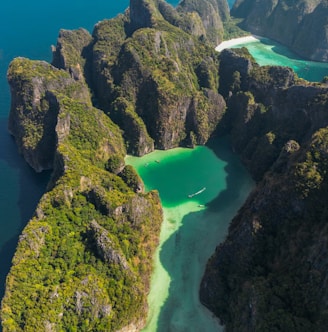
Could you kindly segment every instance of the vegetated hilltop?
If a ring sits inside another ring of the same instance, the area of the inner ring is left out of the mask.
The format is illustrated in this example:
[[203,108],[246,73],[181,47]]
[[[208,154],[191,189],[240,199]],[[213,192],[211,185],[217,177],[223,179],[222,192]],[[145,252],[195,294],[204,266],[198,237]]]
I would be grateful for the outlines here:
[[297,1],[279,0],[236,0],[231,13],[235,17],[245,18],[242,24],[243,28],[255,34],[271,38],[289,47],[301,56],[312,60],[328,62],[328,2],[325,0],[301,0]]
[[217,249],[207,265],[200,292],[201,301],[221,319],[228,331],[244,332],[259,331],[325,331],[327,327],[327,288],[328,265],[327,254],[327,237],[328,139],[328,88],[326,84],[310,83],[297,78],[290,68],[261,66],[254,63],[246,49],[222,51],[220,58],[220,91],[227,99],[227,111],[223,122],[226,132],[230,133],[232,145],[239,154],[258,184],[231,224],[227,238]]
[[[57,46],[53,48],[53,64],[21,58],[14,59],[10,65],[8,75],[12,98],[9,122],[9,129],[26,161],[37,171],[54,169],[47,191],[39,203],[34,216],[24,230],[20,238],[7,281],[1,312],[3,331],[137,331],[144,325],[147,314],[147,297],[153,254],[157,244],[162,213],[157,192],[144,193],[142,181],[131,167],[123,165],[126,151],[139,155],[152,151],[156,147],[165,149],[181,145],[205,144],[225,112],[225,101],[218,91],[218,57],[209,43],[207,32],[222,28],[216,21],[203,23],[208,1],[200,1],[206,8],[194,12],[190,7],[185,11],[181,8],[177,11],[163,1],[131,1],[130,7],[125,14],[97,24],[91,36],[86,30],[60,31]],[[220,2],[210,2],[213,9]]]

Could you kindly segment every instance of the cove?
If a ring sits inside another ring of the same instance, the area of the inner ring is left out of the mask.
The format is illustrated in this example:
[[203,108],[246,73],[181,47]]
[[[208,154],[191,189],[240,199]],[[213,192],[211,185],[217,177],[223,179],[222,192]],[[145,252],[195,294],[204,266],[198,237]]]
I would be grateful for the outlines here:
[[311,61],[302,59],[286,47],[270,39],[262,37],[258,37],[261,38],[257,41],[235,44],[232,48],[246,47],[259,65],[263,66],[268,65],[287,66],[292,68],[296,72],[298,76],[312,82],[319,82],[326,76],[328,76],[328,63]]
[[178,148],[166,151],[156,151],[140,158],[130,156],[126,156],[126,164],[132,165],[143,179],[146,191],[153,190],[158,190],[162,202],[164,219],[161,230],[159,246],[154,257],[154,269],[151,282],[151,290],[148,298],[149,308],[149,316],[144,331],[150,332],[161,331],[202,331],[206,332],[223,331],[217,319],[204,307],[200,304],[198,295],[199,287],[206,263],[218,244],[223,241],[227,233],[229,223],[247,197],[254,184],[250,177],[238,159],[229,148],[226,140],[216,141],[207,146],[198,146],[193,149]]

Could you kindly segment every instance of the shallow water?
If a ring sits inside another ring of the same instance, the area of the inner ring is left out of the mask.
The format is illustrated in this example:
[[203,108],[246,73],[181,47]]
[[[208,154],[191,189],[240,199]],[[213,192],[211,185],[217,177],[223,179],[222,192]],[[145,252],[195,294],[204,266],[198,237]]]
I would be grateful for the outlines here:
[[328,76],[328,63],[310,61],[302,59],[297,55],[284,46],[267,38],[261,38],[260,41],[256,41],[241,43],[231,48],[246,47],[260,66],[269,65],[290,66],[298,75],[298,76],[312,82],[319,82],[326,76]]
[[212,143],[212,148],[198,146],[194,149],[184,149],[180,148],[167,151],[157,151],[141,158],[127,156],[126,162],[134,166],[144,181],[147,190],[157,189],[160,195],[164,212],[164,220],[161,231],[160,244],[155,256],[155,266],[151,284],[151,291],[148,299],[150,308],[150,313],[145,331],[153,332],[158,331],[202,331],[207,332],[222,331],[222,327],[209,311],[200,304],[198,295],[200,282],[208,259],[214,251],[219,242],[223,241],[230,221],[244,201],[253,186],[253,182],[236,157],[227,147],[226,142],[220,143]]

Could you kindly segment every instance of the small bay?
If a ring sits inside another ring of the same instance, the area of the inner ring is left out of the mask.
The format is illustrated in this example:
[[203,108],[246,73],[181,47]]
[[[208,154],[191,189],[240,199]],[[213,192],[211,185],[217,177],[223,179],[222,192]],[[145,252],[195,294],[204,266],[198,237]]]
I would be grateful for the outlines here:
[[144,331],[183,331],[194,332],[199,331],[210,332],[223,330],[217,320],[200,304],[198,295],[200,283],[207,261],[217,246],[226,236],[229,223],[245,200],[253,186],[253,182],[235,155],[229,150],[227,142],[213,141],[210,147],[199,146],[194,149],[187,149],[179,148],[167,151],[156,151],[141,158],[127,156],[126,163],[133,165],[144,181],[147,190],[155,189],[159,191],[164,213],[164,220],[162,226],[160,238],[160,244],[156,253],[150,293],[148,300],[150,308],[148,323]]
[[328,76],[328,63],[305,60],[301,58],[286,47],[268,38],[259,37],[258,41],[247,42],[234,45],[232,48],[246,47],[259,65],[263,66],[268,65],[287,66],[292,68],[296,72],[298,76],[309,81],[315,82],[319,82],[326,76]]

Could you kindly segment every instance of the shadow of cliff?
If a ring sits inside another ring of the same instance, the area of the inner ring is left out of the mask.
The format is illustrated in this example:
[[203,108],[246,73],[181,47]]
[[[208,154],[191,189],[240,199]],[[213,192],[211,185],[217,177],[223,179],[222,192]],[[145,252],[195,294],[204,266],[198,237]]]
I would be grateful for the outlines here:
[[185,216],[182,222],[182,226],[163,244],[160,253],[160,259],[161,263],[170,276],[171,280],[168,297],[161,309],[157,332],[180,331],[186,331],[190,332],[197,331],[211,332],[222,330],[217,321],[210,313],[206,313],[206,309],[195,299],[199,299],[198,291],[207,261],[214,251],[216,246],[225,239],[230,221],[244,202],[253,186],[253,182],[236,155],[233,154],[229,147],[228,140],[226,138],[209,142],[208,146],[214,151],[219,158],[227,163],[225,168],[226,174],[226,188],[213,201],[209,203],[206,210],[192,213]]
[[[246,169],[242,164],[240,160],[238,155],[232,151],[228,136],[219,138],[212,139],[208,142],[207,146],[216,154],[217,158],[227,163],[224,169],[227,175],[226,180],[227,185],[225,190],[220,192],[217,197],[207,204],[207,207],[210,211],[219,213],[222,209],[226,207],[225,201],[230,204],[240,198],[242,187],[245,185],[243,181],[247,173]],[[249,178],[247,183],[249,183]]]
[[1,238],[0,249],[0,298],[2,299],[4,293],[6,277],[10,269],[11,263],[17,244],[19,236],[21,232],[33,214],[39,200],[45,191],[50,177],[50,172],[35,173],[18,152],[15,142],[8,132],[7,126],[8,118],[0,118],[0,150],[1,176],[0,196],[1,200],[0,204],[1,208],[0,229]]
[[271,39],[263,38],[260,42],[266,45],[273,45],[272,49],[275,53],[286,57],[292,60],[302,61],[303,60],[304,61],[305,59],[301,57],[294,52],[286,46],[277,42],[276,41]]

